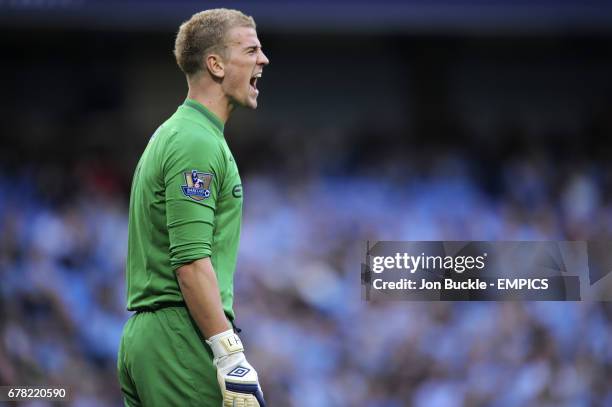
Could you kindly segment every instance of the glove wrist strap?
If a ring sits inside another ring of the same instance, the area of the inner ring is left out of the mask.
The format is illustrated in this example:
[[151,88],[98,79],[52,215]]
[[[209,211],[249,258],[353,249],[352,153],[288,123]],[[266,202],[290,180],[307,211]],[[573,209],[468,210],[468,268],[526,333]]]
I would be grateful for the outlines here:
[[214,335],[205,341],[211,348],[216,359],[231,355],[237,353],[244,352],[244,348],[240,339],[234,332],[232,329]]

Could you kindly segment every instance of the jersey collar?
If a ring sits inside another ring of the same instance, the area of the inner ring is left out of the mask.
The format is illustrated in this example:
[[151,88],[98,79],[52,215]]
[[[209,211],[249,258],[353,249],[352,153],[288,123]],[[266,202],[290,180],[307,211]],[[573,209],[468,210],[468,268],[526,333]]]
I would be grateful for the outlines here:
[[183,106],[187,106],[192,108],[196,110],[202,114],[212,123],[216,126],[223,135],[224,125],[222,121],[212,112],[200,103],[192,99],[186,99],[183,104]]

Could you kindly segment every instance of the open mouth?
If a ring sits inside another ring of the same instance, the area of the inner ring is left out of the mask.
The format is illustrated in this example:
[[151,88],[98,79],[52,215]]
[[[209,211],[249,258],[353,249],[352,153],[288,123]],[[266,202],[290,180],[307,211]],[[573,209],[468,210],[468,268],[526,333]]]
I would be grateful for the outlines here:
[[250,80],[250,86],[254,91],[258,93],[257,85],[257,81],[260,77],[261,79],[262,73],[260,72],[252,76]]

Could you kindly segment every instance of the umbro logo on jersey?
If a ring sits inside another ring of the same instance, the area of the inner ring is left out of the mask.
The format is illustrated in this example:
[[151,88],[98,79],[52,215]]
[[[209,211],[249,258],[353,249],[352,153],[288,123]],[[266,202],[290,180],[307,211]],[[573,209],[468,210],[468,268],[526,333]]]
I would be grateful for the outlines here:
[[199,172],[196,169],[189,172],[184,172],[184,175],[186,184],[181,187],[184,195],[196,201],[201,201],[210,197],[210,184],[214,174]]

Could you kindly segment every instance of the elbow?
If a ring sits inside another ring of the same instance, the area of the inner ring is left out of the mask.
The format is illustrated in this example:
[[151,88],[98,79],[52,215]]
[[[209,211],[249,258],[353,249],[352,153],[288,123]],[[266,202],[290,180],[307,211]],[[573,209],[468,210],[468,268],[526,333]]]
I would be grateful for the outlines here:
[[206,258],[199,259],[182,265],[175,270],[175,273],[179,282],[185,284],[186,284],[199,274],[206,274],[208,270],[212,270],[212,266],[210,260],[207,256]]
[[175,271],[176,276],[179,283],[183,284],[187,282],[193,274],[193,263],[187,263],[177,268]]

